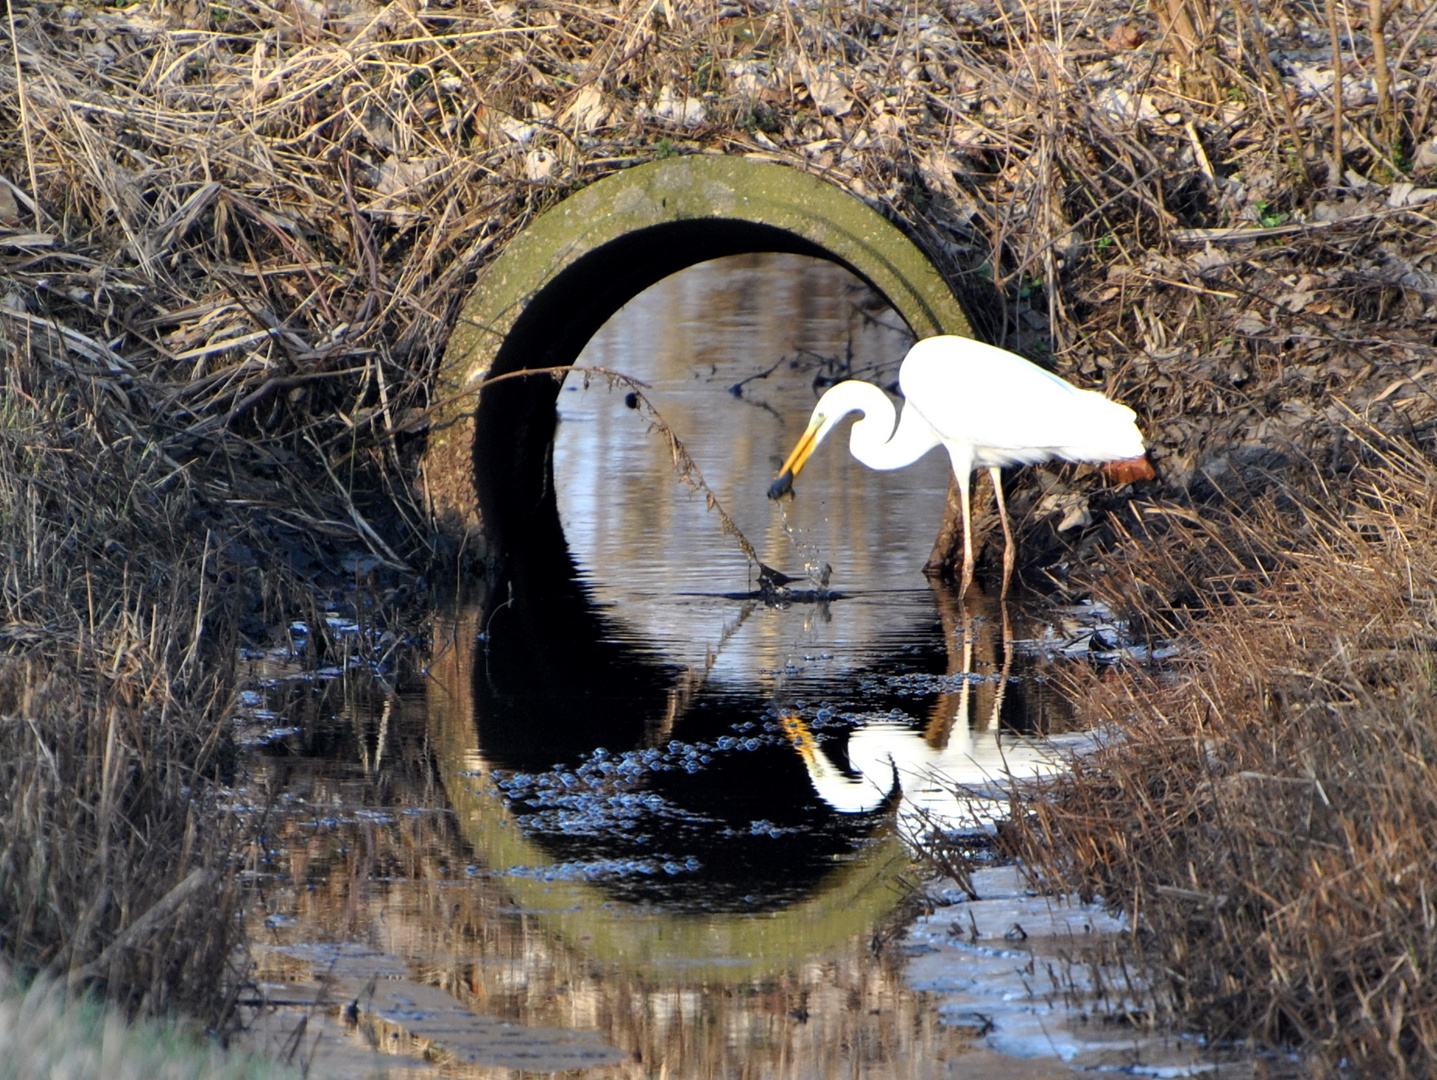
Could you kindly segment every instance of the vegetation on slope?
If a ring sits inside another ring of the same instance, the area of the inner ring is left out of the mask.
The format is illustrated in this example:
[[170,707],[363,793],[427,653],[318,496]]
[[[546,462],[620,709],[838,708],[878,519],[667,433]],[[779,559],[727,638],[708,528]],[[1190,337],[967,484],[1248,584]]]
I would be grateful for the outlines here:
[[[0,699],[0,943],[12,962],[92,985],[132,1008],[224,1010],[217,974],[231,946],[231,834],[216,811],[237,630],[256,636],[279,618],[290,583],[376,568],[393,604],[419,594],[423,570],[451,554],[426,513],[418,471],[433,379],[458,304],[480,271],[534,215],[606,172],[672,153],[748,154],[820,173],[906,228],[948,275],[984,334],[1136,405],[1163,479],[1133,507],[1086,476],[1038,470],[1013,493],[1031,566],[1075,590],[1122,582],[1121,600],[1163,632],[1193,632],[1189,612],[1218,611],[1223,656],[1253,633],[1252,662],[1323,674],[1291,714],[1241,736],[1295,757],[1253,766],[1245,741],[1213,750],[1238,779],[1215,786],[1127,740],[1083,777],[1130,762],[1131,777],[1189,777],[1172,796],[1266,785],[1306,793],[1293,770],[1303,751],[1278,740],[1358,695],[1407,734],[1383,740],[1334,729],[1323,763],[1386,746],[1409,756],[1356,771],[1406,793],[1406,769],[1428,760],[1420,735],[1421,641],[1425,581],[1416,528],[1379,520],[1426,521],[1426,484],[1407,481],[1432,449],[1437,332],[1433,9],[1420,3],[1093,4],[816,2],[370,3],[157,0],[113,8],[11,1],[0,40],[0,362],[7,422],[0,430],[0,543],[5,551]],[[1254,880],[1131,882],[1112,854],[1082,859],[1090,885],[1170,931],[1155,898],[1213,897],[1196,922],[1236,908],[1274,949],[1237,983],[1184,975],[1183,1014],[1230,1017],[1225,1029],[1339,1044],[1351,1016],[1330,1001],[1365,1001],[1391,1061],[1424,1061],[1423,954],[1367,934],[1353,998],[1316,990],[1279,1023],[1256,987],[1304,978],[1279,929],[1328,924],[1250,902]],[[1396,865],[1391,927],[1426,911],[1432,865],[1418,850]],[[1323,612],[1333,627],[1272,642],[1288,602]],[[1337,574],[1303,579],[1313,555],[1352,564],[1360,595],[1337,595]],[[1386,825],[1355,810],[1351,852],[1387,851]],[[1394,659],[1365,667],[1351,647],[1384,626]],[[1348,886],[1340,854],[1309,846],[1334,893]],[[1132,795],[1111,826],[1169,805],[1113,780]],[[1165,719],[1198,725],[1203,675]],[[1205,738],[1187,735],[1189,770],[1212,769]],[[1143,559],[1179,558],[1195,544],[1204,552],[1171,575]],[[1191,830],[1217,844],[1196,869],[1236,842],[1217,828]],[[1260,525],[1271,556],[1238,542]],[[1353,1060],[1382,1058],[1372,1033]],[[1346,853],[1341,828],[1316,839]]]

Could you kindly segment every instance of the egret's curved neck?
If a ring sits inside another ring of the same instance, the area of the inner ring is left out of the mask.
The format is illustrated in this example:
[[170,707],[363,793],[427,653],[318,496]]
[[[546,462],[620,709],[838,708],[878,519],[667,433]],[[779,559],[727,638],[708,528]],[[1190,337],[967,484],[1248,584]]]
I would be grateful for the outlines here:
[[850,777],[830,762],[823,751],[816,750],[802,755],[814,792],[833,809],[841,813],[865,813],[877,809],[889,796],[893,787],[898,786],[898,779],[890,764],[887,774],[879,773],[873,776]]
[[895,431],[895,409],[890,399],[876,386],[862,381],[848,381],[836,385],[822,396],[815,411],[824,413],[829,430],[848,412],[859,411],[865,415],[854,424],[850,437],[850,452],[861,463],[876,470],[891,470],[910,465],[939,444],[940,440],[933,428],[909,405],[905,405]]

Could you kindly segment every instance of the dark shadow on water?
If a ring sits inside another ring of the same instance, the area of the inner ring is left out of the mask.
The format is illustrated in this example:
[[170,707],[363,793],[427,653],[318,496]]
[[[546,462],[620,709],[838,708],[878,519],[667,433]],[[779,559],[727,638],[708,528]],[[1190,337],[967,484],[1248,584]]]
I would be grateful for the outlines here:
[[472,689],[478,741],[520,826],[561,865],[598,883],[617,900],[657,904],[669,910],[760,911],[793,902],[812,892],[841,860],[857,857],[885,815],[838,815],[814,795],[802,764],[783,734],[774,705],[756,684],[751,691],[705,684],[702,675],[664,661],[657,651],[629,641],[620,622],[592,601],[567,558],[542,568],[523,557],[512,558],[513,602],[485,616],[488,632],[475,648]]
[[[918,617],[874,642],[855,645],[864,655],[845,677],[821,686],[822,700],[794,700],[757,675],[744,686],[666,661],[659,645],[632,640],[616,613],[595,603],[569,553],[550,497],[532,518],[529,542],[511,547],[506,586],[477,624],[487,629],[473,645],[473,712],[479,746],[520,829],[556,861],[548,872],[590,880],[616,900],[656,905],[671,911],[760,911],[788,905],[812,893],[844,861],[860,858],[867,843],[889,826],[891,802],[875,796],[868,812],[840,813],[817,794],[786,721],[794,718],[820,732],[840,770],[847,735],[869,716],[901,716],[936,745],[959,719],[981,731],[996,727],[1027,734],[1043,728],[1044,693],[1025,678],[1007,679],[1004,694],[994,695],[1004,660],[995,611],[980,606],[971,630],[977,651],[965,657],[953,649],[963,633],[957,599],[937,588],[931,608],[906,600]],[[722,607],[739,623],[762,609],[761,596],[735,595]],[[986,677],[975,693],[955,693],[951,678],[968,670]],[[846,597],[798,595],[820,613]]]

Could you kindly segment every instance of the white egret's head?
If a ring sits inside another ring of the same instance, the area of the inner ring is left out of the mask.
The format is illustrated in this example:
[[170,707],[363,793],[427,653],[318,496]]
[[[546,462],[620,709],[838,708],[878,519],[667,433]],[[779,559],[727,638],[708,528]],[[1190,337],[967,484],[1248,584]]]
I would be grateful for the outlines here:
[[869,434],[880,443],[892,434],[894,410],[892,404],[878,387],[861,381],[848,380],[831,387],[820,398],[812,414],[806,430],[784,463],[777,478],[768,490],[768,498],[775,499],[792,492],[792,482],[816,448],[841,420],[851,412],[859,412],[866,416],[855,427],[855,435],[867,422],[867,416],[876,412],[886,417]]

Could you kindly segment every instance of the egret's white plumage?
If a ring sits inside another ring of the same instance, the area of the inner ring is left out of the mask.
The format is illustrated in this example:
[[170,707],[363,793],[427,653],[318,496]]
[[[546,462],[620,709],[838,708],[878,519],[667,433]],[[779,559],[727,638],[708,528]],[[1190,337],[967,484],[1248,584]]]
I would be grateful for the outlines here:
[[1063,757],[1048,740],[1030,740],[998,730],[973,732],[965,719],[955,725],[952,740],[937,748],[921,732],[897,721],[879,720],[862,724],[851,733],[844,747],[847,769],[839,767],[799,721],[785,718],[782,722],[803,761],[814,791],[828,806],[841,813],[868,813],[899,794],[897,814],[902,833],[918,837],[937,826],[954,829],[989,826],[1008,810],[1013,780],[1053,774],[1067,768]]
[[973,468],[988,468],[993,477],[1005,538],[1003,590],[1005,595],[1014,558],[998,472],[1004,466],[1036,463],[1054,458],[1091,463],[1133,462],[1123,479],[1152,478],[1133,411],[1097,392],[1080,389],[1011,352],[960,336],[936,336],[916,343],[900,365],[899,384],[906,402],[900,417],[890,399],[876,385],[850,380],[830,388],[817,402],[808,427],[768,493],[775,499],[790,490],[792,481],[813,451],[849,412],[862,412],[850,435],[850,452],[860,463],[882,471],[910,465],[940,444],[948,451],[962,501],[965,548],[962,587],[966,591],[973,569],[969,495]]

